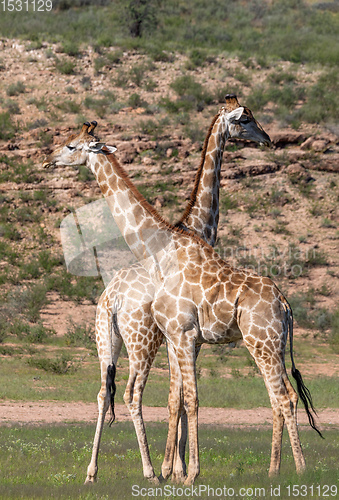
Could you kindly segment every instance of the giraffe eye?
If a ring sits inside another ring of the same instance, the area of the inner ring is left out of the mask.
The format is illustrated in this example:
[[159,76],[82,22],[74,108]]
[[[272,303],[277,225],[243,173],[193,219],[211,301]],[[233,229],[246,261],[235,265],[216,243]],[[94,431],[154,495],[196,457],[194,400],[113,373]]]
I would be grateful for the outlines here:
[[67,145],[68,150],[70,151],[74,151],[76,148],[73,146]]
[[245,116],[241,119],[241,123],[242,123],[246,124],[250,122],[250,118],[246,116]]

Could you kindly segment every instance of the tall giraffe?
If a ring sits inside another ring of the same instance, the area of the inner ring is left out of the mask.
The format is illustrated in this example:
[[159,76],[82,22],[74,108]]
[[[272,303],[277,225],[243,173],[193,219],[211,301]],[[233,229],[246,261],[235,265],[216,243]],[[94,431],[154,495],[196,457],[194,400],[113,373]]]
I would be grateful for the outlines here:
[[[125,402],[130,411],[135,428],[142,458],[144,476],[153,482],[157,480],[151,463],[142,414],[142,396],[151,366],[163,338],[163,334],[158,328],[151,315],[151,306],[154,290],[150,276],[140,263],[117,272],[99,299],[96,320],[96,334],[101,371],[101,387],[98,397],[99,414],[91,461],[87,474],[86,483],[95,481],[98,468],[97,463],[100,441],[105,415],[108,409],[110,393],[107,389],[107,367],[113,363],[115,367],[123,340],[129,356],[129,377],[124,397]],[[192,230],[214,247],[216,239],[219,214],[219,196],[220,172],[224,147],[228,138],[246,139],[262,144],[269,144],[270,139],[248,108],[241,108],[235,95],[229,94],[225,96],[226,104],[213,119],[205,140],[200,163],[188,205],[177,225]],[[186,415],[182,414],[182,434],[174,461],[173,480],[178,483],[185,476],[185,464],[184,460]],[[169,414],[183,413],[181,394],[170,397]],[[180,372],[175,357],[170,347],[168,352],[171,368],[170,375],[176,380]],[[105,346],[113,346],[105,349],[101,345],[106,338]],[[242,119],[237,121],[237,116]],[[179,387],[173,386],[178,391]]]
[[[150,275],[154,288],[154,297],[151,308],[152,315],[174,352],[179,365],[182,382],[185,408],[188,418],[189,446],[189,468],[185,484],[192,484],[199,473],[198,429],[197,425],[198,401],[195,368],[196,348],[203,343],[230,343],[242,338],[262,373],[270,398],[274,417],[270,474],[278,473],[280,465],[282,429],[286,420],[297,471],[303,472],[305,464],[297,429],[296,408],[298,397],[288,379],[285,366],[285,347],[289,333],[291,345],[292,375],[297,380],[298,392],[305,405],[311,426],[317,430],[309,406],[313,407],[307,390],[304,385],[299,371],[295,368],[292,345],[292,312],[287,301],[275,284],[269,279],[244,270],[237,270],[227,265],[209,245],[193,233],[171,226],[152,208],[137,190],[115,157],[110,147],[96,141],[88,132],[89,124],[85,124],[79,136],[72,136],[49,157],[44,164],[69,165],[87,164],[95,175],[121,233],[135,256],[143,265]],[[177,427],[179,417],[170,415],[169,430],[161,476],[166,478],[171,474],[176,437],[176,433],[170,430]]]

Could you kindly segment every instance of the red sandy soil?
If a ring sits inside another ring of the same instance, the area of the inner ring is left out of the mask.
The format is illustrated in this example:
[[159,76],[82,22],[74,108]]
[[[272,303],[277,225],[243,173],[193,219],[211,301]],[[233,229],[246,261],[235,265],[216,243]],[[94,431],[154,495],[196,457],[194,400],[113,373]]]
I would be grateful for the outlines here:
[[[0,403],[0,425],[17,423],[28,424],[64,423],[77,422],[95,422],[97,417],[97,405],[93,403],[71,403],[52,401],[28,402],[7,401]],[[272,424],[272,409],[261,407],[252,409],[208,408],[201,407],[199,411],[199,423],[203,424],[231,426],[249,426],[268,425]],[[159,407],[143,407],[143,417],[146,422],[168,422],[167,408]],[[320,429],[329,425],[339,427],[339,411],[335,409],[323,409],[318,412],[318,422]],[[115,408],[116,422],[132,421],[128,410],[124,405],[117,404]],[[302,425],[308,424],[306,413],[300,408],[298,415],[298,422]]]

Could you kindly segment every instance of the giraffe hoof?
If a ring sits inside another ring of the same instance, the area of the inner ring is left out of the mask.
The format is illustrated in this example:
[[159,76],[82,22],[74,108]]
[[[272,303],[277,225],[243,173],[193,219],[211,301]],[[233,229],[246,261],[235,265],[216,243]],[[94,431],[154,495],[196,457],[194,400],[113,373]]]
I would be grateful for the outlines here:
[[174,484],[183,484],[185,481],[187,476],[185,474],[181,473],[173,473],[172,475],[171,482]]
[[188,476],[185,480],[184,483],[185,486],[190,486],[194,484],[195,479],[194,475],[193,477]]
[[155,475],[151,477],[148,477],[147,479],[148,481],[153,484],[158,485],[160,484],[160,481],[156,475]]
[[96,483],[97,479],[96,476],[87,476],[87,477],[84,483],[86,485],[90,485]]

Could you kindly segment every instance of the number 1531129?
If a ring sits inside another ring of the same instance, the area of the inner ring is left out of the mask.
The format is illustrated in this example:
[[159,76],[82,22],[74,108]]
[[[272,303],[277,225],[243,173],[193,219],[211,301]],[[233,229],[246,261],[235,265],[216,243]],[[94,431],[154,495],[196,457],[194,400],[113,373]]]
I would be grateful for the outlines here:
[[28,11],[35,12],[50,12],[53,7],[52,0],[0,0],[1,10],[4,12],[30,12]]

